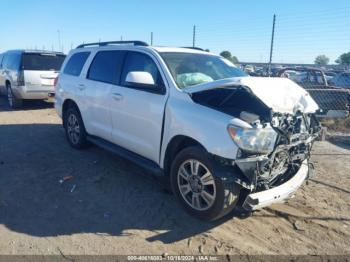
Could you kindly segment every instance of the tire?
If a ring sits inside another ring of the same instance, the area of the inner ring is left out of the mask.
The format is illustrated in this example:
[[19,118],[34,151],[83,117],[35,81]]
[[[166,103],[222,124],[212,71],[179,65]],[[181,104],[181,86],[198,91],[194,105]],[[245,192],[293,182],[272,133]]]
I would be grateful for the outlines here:
[[8,103],[10,107],[10,108],[14,109],[22,107],[23,101],[21,99],[17,99],[14,95],[10,84],[7,84],[6,87],[7,93],[7,97]]
[[170,178],[172,190],[177,199],[189,214],[199,219],[209,221],[216,220],[224,216],[234,209],[239,199],[240,187],[238,184],[230,182],[224,182],[219,178],[215,176],[215,165],[210,155],[205,150],[198,146],[185,148],[175,158],[171,167]]
[[88,144],[87,137],[87,132],[86,132],[84,124],[79,111],[78,110],[75,106],[70,106],[64,114],[64,121],[65,125],[64,126],[67,140],[72,147],[76,149],[81,149],[86,148],[89,143]]

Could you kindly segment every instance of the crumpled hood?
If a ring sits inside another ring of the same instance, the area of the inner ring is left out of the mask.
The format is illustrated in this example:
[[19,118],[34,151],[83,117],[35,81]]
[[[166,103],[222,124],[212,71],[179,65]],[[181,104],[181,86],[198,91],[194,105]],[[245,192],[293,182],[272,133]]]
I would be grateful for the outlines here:
[[315,113],[319,108],[317,104],[306,90],[292,81],[286,78],[252,77],[239,77],[220,80],[211,82],[188,87],[183,89],[184,92],[191,93],[189,94],[217,88],[221,88],[239,86],[245,86],[249,88],[255,96],[259,98],[263,103],[274,111],[274,112],[294,114],[299,110],[304,113]]

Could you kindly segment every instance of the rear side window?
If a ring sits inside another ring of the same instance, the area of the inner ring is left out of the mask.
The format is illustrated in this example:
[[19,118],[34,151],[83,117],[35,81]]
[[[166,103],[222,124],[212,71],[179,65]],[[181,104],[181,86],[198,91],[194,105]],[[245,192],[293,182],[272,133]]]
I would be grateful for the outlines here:
[[0,70],[2,68],[2,64],[3,56],[4,55],[0,54]]
[[46,53],[24,53],[22,57],[22,69],[24,70],[41,71],[59,71],[65,58],[65,55],[54,54]]
[[125,51],[99,51],[96,55],[90,67],[87,78],[93,80],[118,85],[120,77],[123,60],[125,55]]
[[20,68],[21,57],[21,53],[10,53],[6,54],[4,59],[3,60],[3,67],[10,70],[19,70]]
[[90,52],[80,52],[72,55],[69,60],[65,66],[63,73],[66,74],[74,76],[79,76],[86,61],[90,54]]

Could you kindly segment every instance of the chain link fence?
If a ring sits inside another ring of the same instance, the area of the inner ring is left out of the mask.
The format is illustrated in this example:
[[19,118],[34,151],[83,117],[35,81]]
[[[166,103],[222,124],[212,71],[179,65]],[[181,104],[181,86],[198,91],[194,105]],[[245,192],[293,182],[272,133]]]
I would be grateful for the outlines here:
[[307,90],[320,107],[319,117],[338,118],[343,118],[349,116],[350,104],[350,72],[345,69],[340,69],[332,68],[326,69],[314,67],[291,66],[279,67],[277,66],[272,68],[270,75],[268,75],[266,66],[241,65],[242,69],[252,76],[261,76],[265,77],[269,76],[274,77],[281,77],[288,78],[295,82]]
[[281,77],[288,78],[307,90],[319,106],[320,110],[318,116],[322,124],[327,130],[327,135],[332,137],[335,134],[341,134],[346,136],[348,142],[350,133],[350,71],[345,68],[341,68],[331,67],[325,68],[298,66],[273,66],[269,76],[267,66],[249,64],[249,65],[240,64],[241,68],[247,72],[250,76],[275,77]]

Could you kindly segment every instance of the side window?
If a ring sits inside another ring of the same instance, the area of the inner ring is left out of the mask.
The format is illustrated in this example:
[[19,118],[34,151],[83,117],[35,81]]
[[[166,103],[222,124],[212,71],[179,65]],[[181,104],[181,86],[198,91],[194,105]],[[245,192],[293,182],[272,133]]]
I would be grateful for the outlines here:
[[4,54],[3,57],[2,64],[2,68],[7,69],[8,63],[8,54]]
[[66,74],[74,76],[79,76],[86,61],[90,54],[90,52],[80,52],[72,55],[69,60],[65,66],[63,73]]
[[89,69],[87,77],[88,79],[118,85],[120,80],[121,71],[123,60],[125,55],[125,51],[99,51],[96,55]]
[[21,62],[22,58],[22,54],[18,53],[14,55],[13,66],[13,70],[20,70]]
[[11,53],[6,56],[6,68],[12,70],[19,70],[20,63],[21,59],[21,54],[19,53]]
[[2,69],[3,55],[1,53],[0,58],[0,69]]
[[9,53],[7,53],[4,58],[3,67],[7,69],[10,69],[11,65],[11,62],[12,58],[11,60],[12,55]]
[[164,86],[164,84],[160,73],[157,66],[153,60],[148,55],[138,52],[128,52],[124,65],[124,67],[121,80],[122,81],[121,85],[123,86],[127,86],[126,79],[127,76],[129,72],[138,71],[147,72],[151,74],[157,86],[161,87],[160,88]]

